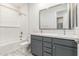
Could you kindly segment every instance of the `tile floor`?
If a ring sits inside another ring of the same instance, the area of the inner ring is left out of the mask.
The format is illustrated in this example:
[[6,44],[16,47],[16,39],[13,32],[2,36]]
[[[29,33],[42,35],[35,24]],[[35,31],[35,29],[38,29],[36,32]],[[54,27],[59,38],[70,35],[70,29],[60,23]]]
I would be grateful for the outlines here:
[[20,48],[15,51],[13,51],[9,53],[2,55],[5,56],[33,56],[30,52],[30,50],[26,50],[28,51],[21,49],[23,48]]
[[33,55],[29,52],[26,52],[26,54],[22,53],[18,51],[16,51],[3,55],[6,56],[31,56]]

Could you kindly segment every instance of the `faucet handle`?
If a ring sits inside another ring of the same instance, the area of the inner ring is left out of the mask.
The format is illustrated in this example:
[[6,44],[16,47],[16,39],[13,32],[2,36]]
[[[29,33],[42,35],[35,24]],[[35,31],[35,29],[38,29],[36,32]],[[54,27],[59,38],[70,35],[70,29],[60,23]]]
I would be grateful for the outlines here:
[[19,33],[22,34],[23,34],[23,32]]

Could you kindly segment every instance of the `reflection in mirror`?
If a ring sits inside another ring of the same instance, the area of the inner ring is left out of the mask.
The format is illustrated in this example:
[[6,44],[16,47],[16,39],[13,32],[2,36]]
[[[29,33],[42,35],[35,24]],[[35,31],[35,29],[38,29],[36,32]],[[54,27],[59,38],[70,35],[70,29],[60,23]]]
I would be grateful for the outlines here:
[[50,7],[46,9],[40,10],[39,15],[39,22],[40,20],[39,24],[39,28],[42,30],[49,30],[52,29],[50,30],[55,29],[73,29],[76,25],[77,27],[77,5],[74,3],[70,4],[72,3],[67,4],[69,3],[63,3],[65,4],[60,4]]
[[[60,10],[62,11],[59,11],[56,13],[57,17],[57,29],[62,29],[66,28],[66,26],[69,27],[67,25],[64,27],[64,24],[63,24],[65,20],[66,22],[67,18],[65,18],[67,14],[67,10]],[[68,22],[68,21],[67,20],[67,22]]]
[[57,29],[63,29],[63,17],[57,17]]

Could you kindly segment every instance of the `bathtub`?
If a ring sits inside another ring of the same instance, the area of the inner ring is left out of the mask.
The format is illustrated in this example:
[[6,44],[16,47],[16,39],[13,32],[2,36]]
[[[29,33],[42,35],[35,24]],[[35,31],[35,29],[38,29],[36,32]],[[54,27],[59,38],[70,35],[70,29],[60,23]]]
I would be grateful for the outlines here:
[[[7,42],[3,44],[2,45],[3,42],[0,43],[0,56],[7,54],[13,51],[16,51],[17,49],[22,50],[20,51],[24,50],[22,51],[25,52],[24,49],[26,50],[25,47],[27,48],[28,47],[28,43],[29,45],[30,43],[26,41],[27,42],[21,41],[13,41],[11,42]],[[20,48],[21,48],[21,49],[20,49]]]

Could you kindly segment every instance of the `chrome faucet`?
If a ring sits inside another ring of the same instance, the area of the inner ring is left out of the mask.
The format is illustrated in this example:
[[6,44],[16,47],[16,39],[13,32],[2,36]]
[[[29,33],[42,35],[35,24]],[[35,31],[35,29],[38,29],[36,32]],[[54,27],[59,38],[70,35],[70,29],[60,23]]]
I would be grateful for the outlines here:
[[64,28],[64,35],[66,35],[66,32]]
[[22,40],[23,34],[23,32],[20,32],[20,40]]

